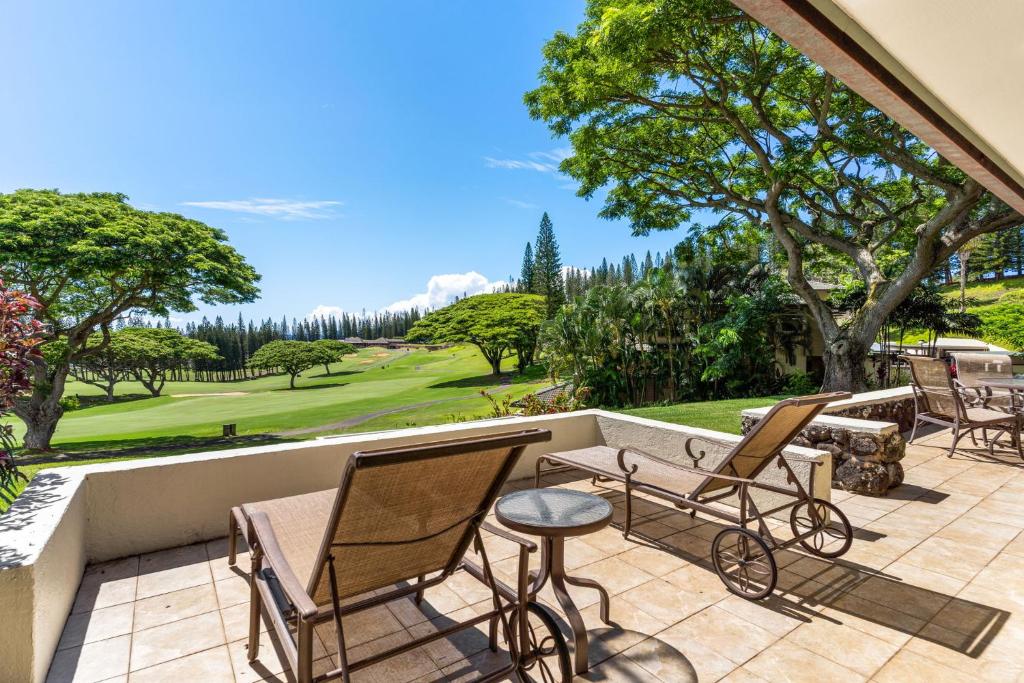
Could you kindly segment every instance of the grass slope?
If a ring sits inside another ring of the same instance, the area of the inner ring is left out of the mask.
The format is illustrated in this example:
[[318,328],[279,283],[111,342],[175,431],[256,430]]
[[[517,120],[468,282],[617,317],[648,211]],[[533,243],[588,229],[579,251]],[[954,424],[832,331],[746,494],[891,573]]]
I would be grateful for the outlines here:
[[[115,403],[104,402],[100,388],[71,381],[65,395],[80,395],[84,407],[67,413],[59,425],[52,444],[60,454],[30,460],[20,469],[30,477],[43,468],[184,453],[311,438],[328,433],[356,432],[477,419],[492,414],[489,402],[479,394],[482,389],[499,396],[510,394],[517,398],[539,388],[545,379],[537,372],[501,380],[489,375],[490,367],[474,347],[457,347],[440,351],[388,351],[367,348],[333,366],[329,377],[322,366],[307,371],[298,380],[296,390],[288,390],[288,376],[273,376],[227,383],[168,382],[161,397],[153,398],[137,382],[119,384]],[[221,440],[221,424],[236,423],[239,439]],[[19,491],[0,492],[0,512]],[[20,440],[24,425],[15,421],[15,431]],[[362,419],[388,410],[388,414]]]
[[784,396],[734,399],[628,409],[620,411],[626,414],[668,422],[736,434],[741,432],[741,412],[746,409],[773,405]]

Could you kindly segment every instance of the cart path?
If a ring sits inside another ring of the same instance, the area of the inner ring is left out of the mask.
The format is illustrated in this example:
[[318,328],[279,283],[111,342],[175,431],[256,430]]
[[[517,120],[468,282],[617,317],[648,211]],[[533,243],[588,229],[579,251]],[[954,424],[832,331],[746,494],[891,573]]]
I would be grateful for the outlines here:
[[[273,436],[282,437],[292,437],[342,429],[357,426],[375,418],[445,403],[461,401],[477,398],[479,394],[473,395],[440,399],[405,405],[389,409],[379,410],[332,423],[311,427],[288,430],[273,433]],[[500,387],[486,390],[487,395],[495,395],[512,385],[507,385]]]

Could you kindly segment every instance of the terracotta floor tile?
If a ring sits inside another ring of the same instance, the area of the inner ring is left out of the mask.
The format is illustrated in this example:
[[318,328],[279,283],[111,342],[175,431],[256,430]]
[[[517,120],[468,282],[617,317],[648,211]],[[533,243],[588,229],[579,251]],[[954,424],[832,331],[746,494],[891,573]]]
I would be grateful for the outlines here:
[[674,549],[643,546],[639,546],[616,557],[622,561],[655,577],[661,577],[690,565],[689,561],[673,553]]
[[131,672],[128,683],[163,683],[171,681],[203,681],[203,683],[232,683],[235,679],[227,646],[221,646],[196,653],[142,670]]
[[697,643],[725,657],[739,665],[752,658],[775,642],[779,637],[730,612],[715,606],[711,606],[691,616],[657,635],[659,639],[672,643]]
[[[385,605],[379,605],[367,610],[343,616],[343,627],[345,636],[346,648],[351,648],[397,632],[402,630],[402,625],[388,609]],[[316,630],[320,637],[327,654],[334,655],[337,651],[337,638],[333,621],[329,621],[317,626]]]
[[81,646],[59,651],[55,654],[48,673],[47,683],[95,683],[128,673],[131,642],[131,635],[124,635],[105,640],[98,641]]
[[134,603],[134,618],[133,631],[139,631],[182,619],[217,610],[218,605],[212,584],[198,586],[139,600]]
[[756,675],[774,682],[797,683],[819,683],[823,681],[841,681],[845,683],[866,680],[862,675],[783,639],[765,650],[752,660],[744,664],[744,668]]
[[660,579],[652,580],[620,595],[619,598],[668,624],[674,624],[718,601],[723,596],[716,594],[711,594],[681,589],[677,586]]
[[819,618],[796,629],[784,638],[790,642],[819,655],[869,678],[887,662],[901,646],[872,636],[842,624],[837,624],[826,619]]
[[[431,674],[437,670],[437,666],[422,647],[385,660],[380,663],[354,673],[351,678],[354,683],[407,683]],[[350,649],[349,654],[350,661],[356,661],[409,641],[412,636],[403,631]]]
[[900,559],[904,562],[964,580],[970,580],[995,556],[996,551],[960,543],[943,538],[933,537],[924,541]]
[[72,610],[75,614],[131,602],[136,598],[139,557],[132,557],[87,567],[81,581]]
[[685,643],[657,637],[642,641],[624,652],[620,657],[626,657],[665,683],[708,681],[716,681],[731,672],[737,666],[734,662],[700,644],[691,642]]
[[652,636],[668,627],[668,624],[635,607],[623,610],[622,605],[612,605],[609,624],[605,624],[600,620],[599,605],[593,605],[580,612],[588,631],[588,659],[591,664],[596,664],[622,652],[648,637]]
[[[652,680],[652,674],[648,671],[626,656],[622,655],[605,661],[584,674],[573,679],[590,683],[644,683]],[[687,680],[696,681],[695,677],[689,679],[685,678],[677,679],[682,683],[686,683]]]
[[147,554],[140,557],[138,585],[136,597],[140,599],[212,582],[212,575],[204,543]]
[[131,657],[131,672],[142,669],[221,645],[225,643],[224,633],[220,617],[216,611],[173,622],[135,633],[133,637]]
[[[220,614],[225,632],[225,637],[228,643],[247,637],[249,632],[249,603],[244,603],[220,610]],[[265,614],[260,622],[261,626],[260,629],[262,633],[268,631],[268,621]]]
[[874,676],[873,681],[880,683],[906,683],[910,681],[928,681],[928,683],[963,683],[964,679],[963,673],[955,669],[943,665],[918,653],[907,650],[901,650]]
[[818,612],[789,599],[775,595],[759,601],[751,601],[733,595],[716,603],[716,607],[742,618],[777,637],[781,637],[810,620]]
[[130,633],[132,629],[132,622],[133,606],[131,602],[110,607],[97,609],[90,612],[71,614],[66,623],[57,650],[61,650]]
[[222,609],[239,604],[248,603],[251,598],[251,586],[248,579],[238,576],[234,576],[229,578],[217,581],[213,585],[215,592],[218,606]]

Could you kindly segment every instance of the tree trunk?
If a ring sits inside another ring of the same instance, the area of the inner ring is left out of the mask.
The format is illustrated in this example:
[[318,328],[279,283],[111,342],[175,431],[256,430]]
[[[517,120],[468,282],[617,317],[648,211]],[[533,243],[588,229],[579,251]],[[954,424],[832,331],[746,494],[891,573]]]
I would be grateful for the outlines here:
[[294,390],[295,386],[295,380],[298,373],[290,373],[290,384],[289,388]]
[[326,363],[324,365],[326,374],[327,376],[331,376],[330,364]]
[[16,400],[13,412],[26,423],[26,430],[24,441],[25,448],[33,450],[50,450],[52,437],[64,411],[60,403],[64,390],[69,367],[66,363],[53,369],[44,364],[34,366],[33,373],[32,392],[27,398]]
[[826,339],[824,355],[825,375],[822,387],[822,392],[845,391],[856,393],[866,391],[868,387],[865,365],[868,355],[870,343],[851,336],[841,336],[835,339]]

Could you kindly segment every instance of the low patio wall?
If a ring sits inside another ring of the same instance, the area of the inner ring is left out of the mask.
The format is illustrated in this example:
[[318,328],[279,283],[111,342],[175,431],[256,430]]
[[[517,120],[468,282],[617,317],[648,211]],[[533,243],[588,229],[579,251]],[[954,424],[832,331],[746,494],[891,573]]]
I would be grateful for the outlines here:
[[[902,483],[904,474],[900,462],[905,455],[906,443],[901,433],[913,427],[914,411],[913,393],[910,387],[899,388],[856,394],[850,399],[833,403],[792,442],[796,445],[827,451],[833,455],[832,487],[860,494],[879,496]],[[742,432],[747,433],[771,408],[744,409],[742,416]]]
[[[239,503],[316,491],[336,486],[347,458],[354,451],[529,428],[550,428],[553,441],[528,447],[512,477],[531,477],[539,454],[596,445],[633,445],[671,457],[684,457],[686,438],[708,453],[704,466],[711,465],[737,437],[594,410],[552,416],[513,418],[337,437],[297,443],[46,470],[38,475],[0,521],[0,612],[3,616],[4,637],[0,639],[0,681],[43,682],[87,564],[225,536],[229,509]],[[815,470],[826,476],[831,469],[829,453],[789,447],[784,454],[802,479]],[[817,494],[827,499],[828,485],[820,485]]]

